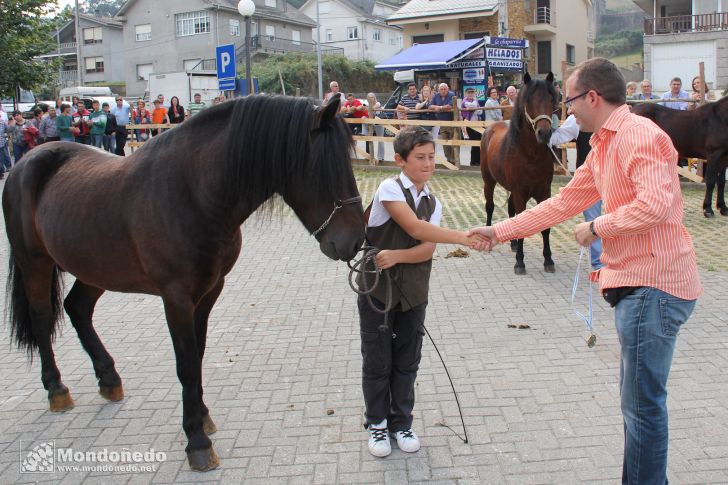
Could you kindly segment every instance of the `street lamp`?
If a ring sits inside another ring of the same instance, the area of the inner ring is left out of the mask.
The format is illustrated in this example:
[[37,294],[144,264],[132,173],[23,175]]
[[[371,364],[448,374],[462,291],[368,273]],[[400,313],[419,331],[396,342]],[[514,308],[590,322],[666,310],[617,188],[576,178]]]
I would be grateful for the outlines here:
[[241,16],[243,16],[245,20],[246,35],[245,36],[245,56],[246,78],[247,90],[248,94],[253,94],[253,85],[250,70],[250,45],[251,41],[250,37],[251,25],[251,18],[255,11],[255,3],[251,0],[240,0],[238,3],[238,10]]

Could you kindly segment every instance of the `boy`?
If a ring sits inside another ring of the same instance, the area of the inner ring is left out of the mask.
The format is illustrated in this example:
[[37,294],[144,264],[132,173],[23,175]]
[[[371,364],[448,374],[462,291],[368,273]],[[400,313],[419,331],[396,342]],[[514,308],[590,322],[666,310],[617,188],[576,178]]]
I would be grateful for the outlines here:
[[[375,194],[366,231],[368,244],[381,249],[376,258],[377,267],[388,271],[392,281],[391,287],[392,309],[388,313],[386,326],[382,314],[371,307],[366,296],[358,296],[358,307],[360,315],[363,389],[366,408],[366,427],[369,431],[368,447],[371,455],[384,458],[392,452],[388,432],[394,433],[399,448],[406,452],[417,452],[420,447],[419,439],[412,430],[412,411],[414,404],[414,385],[421,356],[425,311],[427,305],[430,273],[435,242],[452,243],[470,246],[476,242],[467,237],[466,233],[439,227],[442,211],[441,203],[430,193],[426,183],[434,172],[435,146],[431,134],[422,127],[405,127],[394,139],[395,161],[402,171],[400,175],[382,182]],[[388,293],[383,278],[378,286],[371,294],[372,302],[380,311],[384,308]],[[369,288],[373,286],[373,274],[367,273]],[[358,282],[361,288],[363,282],[361,273]]]

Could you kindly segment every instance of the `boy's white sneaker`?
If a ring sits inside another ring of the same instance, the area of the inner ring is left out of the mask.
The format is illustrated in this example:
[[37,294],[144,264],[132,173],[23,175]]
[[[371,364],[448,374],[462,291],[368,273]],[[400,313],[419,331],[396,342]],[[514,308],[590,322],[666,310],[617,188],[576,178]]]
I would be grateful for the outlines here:
[[410,453],[417,452],[420,448],[420,442],[416,434],[410,429],[405,430],[396,432],[395,436],[398,446],[402,451]]
[[380,424],[371,424],[368,429],[369,433],[368,447],[371,454],[377,457],[385,457],[392,453],[387,425],[387,421],[385,418]]

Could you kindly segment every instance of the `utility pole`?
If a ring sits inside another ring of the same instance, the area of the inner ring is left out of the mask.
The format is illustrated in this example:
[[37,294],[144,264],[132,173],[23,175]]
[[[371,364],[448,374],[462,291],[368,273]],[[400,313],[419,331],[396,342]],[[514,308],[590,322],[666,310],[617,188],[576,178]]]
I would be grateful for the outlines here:
[[322,66],[321,43],[320,36],[321,26],[320,21],[319,0],[316,0],[316,12],[317,34],[317,58],[318,80],[318,99],[323,102],[323,91]]
[[77,79],[78,85],[83,85],[83,72],[84,66],[82,66],[83,62],[81,45],[83,41],[83,33],[81,32],[80,25],[79,12],[80,14],[79,5],[79,1],[75,0],[75,24],[76,40],[77,70]]

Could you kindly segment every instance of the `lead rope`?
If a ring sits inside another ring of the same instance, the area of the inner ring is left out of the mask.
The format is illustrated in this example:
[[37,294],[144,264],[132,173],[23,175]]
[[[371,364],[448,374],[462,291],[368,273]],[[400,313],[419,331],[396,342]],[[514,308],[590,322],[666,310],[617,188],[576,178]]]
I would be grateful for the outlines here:
[[[389,329],[388,314],[392,307],[392,292],[391,285],[393,281],[405,301],[410,307],[412,306],[396,280],[392,279],[387,270],[383,270],[376,265],[376,255],[381,251],[376,247],[364,246],[360,249],[364,254],[360,259],[347,262],[350,269],[349,278],[349,284],[353,291],[359,295],[366,296],[368,302],[373,310],[384,315],[384,322],[379,328],[380,332]],[[420,321],[442,364],[451,386],[459,413],[464,433],[464,438],[456,431],[442,421],[437,423],[451,431],[466,444],[469,442],[465,423],[458,395],[448,369],[440,352],[434,340],[425,325],[424,321]],[[374,304],[371,298],[371,294],[378,286],[382,273],[387,287],[385,306],[383,310],[378,309]],[[354,282],[355,274],[364,273],[362,278],[364,289],[357,287]],[[375,279],[370,289],[365,274],[375,274]],[[367,270],[365,265],[371,262],[375,270]]]
[[589,250],[589,248],[581,245],[579,258],[573,283],[571,301],[572,309],[577,316],[585,323],[586,327],[590,334],[586,341],[589,348],[591,348],[595,346],[597,338],[593,331],[593,316],[592,293],[592,284],[589,280],[589,285],[588,298],[589,302],[588,317],[578,310],[576,308],[574,304],[577,289],[580,278],[581,266],[585,252]]

